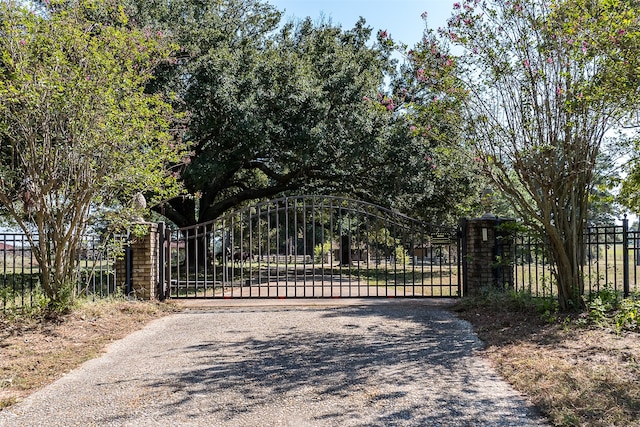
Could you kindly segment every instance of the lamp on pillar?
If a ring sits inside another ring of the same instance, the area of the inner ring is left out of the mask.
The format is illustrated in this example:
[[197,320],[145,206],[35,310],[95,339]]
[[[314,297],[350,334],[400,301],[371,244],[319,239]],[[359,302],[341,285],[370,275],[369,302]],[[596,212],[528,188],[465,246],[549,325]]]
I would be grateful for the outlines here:
[[491,188],[487,187],[482,190],[480,197],[480,202],[485,212],[481,217],[487,219],[492,219],[497,217],[491,212],[495,199],[495,193]]

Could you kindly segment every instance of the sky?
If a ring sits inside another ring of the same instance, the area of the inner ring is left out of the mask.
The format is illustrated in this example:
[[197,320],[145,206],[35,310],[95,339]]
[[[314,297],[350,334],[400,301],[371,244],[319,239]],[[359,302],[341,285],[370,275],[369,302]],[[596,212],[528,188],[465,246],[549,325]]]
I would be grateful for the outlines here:
[[425,26],[421,16],[424,11],[428,13],[428,24],[430,28],[444,27],[453,9],[453,3],[458,0],[297,0],[266,0],[271,4],[284,13],[284,19],[287,21],[291,19],[296,20],[310,16],[315,22],[322,16],[329,18],[335,24],[340,24],[344,30],[352,28],[360,16],[365,18],[368,25],[374,29],[374,34],[379,30],[386,30],[394,40],[412,46],[421,39]]

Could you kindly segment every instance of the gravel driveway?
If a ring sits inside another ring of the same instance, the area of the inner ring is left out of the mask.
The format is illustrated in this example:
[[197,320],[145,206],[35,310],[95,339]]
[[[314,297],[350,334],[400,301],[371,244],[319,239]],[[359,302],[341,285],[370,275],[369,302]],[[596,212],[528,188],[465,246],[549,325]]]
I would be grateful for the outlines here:
[[499,378],[486,361],[474,354],[482,346],[467,323],[457,319],[434,301],[413,300],[357,301],[334,300],[286,305],[279,301],[258,304],[217,302],[210,307],[200,306],[153,322],[145,328],[111,345],[106,355],[87,363],[19,404],[0,412],[0,426],[429,426],[537,426],[546,425],[514,390]]

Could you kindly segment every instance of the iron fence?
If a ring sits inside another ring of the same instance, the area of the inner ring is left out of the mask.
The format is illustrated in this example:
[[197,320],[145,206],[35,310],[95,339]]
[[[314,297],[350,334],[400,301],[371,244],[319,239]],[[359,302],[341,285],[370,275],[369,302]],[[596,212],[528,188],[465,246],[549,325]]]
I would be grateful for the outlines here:
[[[629,230],[626,216],[620,225],[589,226],[584,230],[583,251],[579,253],[583,261],[582,267],[586,293],[592,293],[607,288],[628,296],[632,293],[640,292],[640,231]],[[536,296],[549,296],[558,294],[552,272],[552,256],[544,239],[530,234],[516,236],[513,261],[514,275],[514,288],[518,291],[522,290],[530,292]]]
[[173,298],[306,298],[329,297],[451,297],[460,295],[458,229],[439,225],[431,225],[369,203],[333,196],[295,196],[271,200],[236,210],[213,221],[169,232],[165,241],[167,265],[165,282],[169,283],[167,296]]
[[[339,198],[318,200],[301,198],[277,200],[240,211],[199,227],[166,233],[166,268],[160,268],[170,286],[166,297],[211,297],[262,296],[272,297],[295,296],[458,296],[461,284],[459,247],[455,230],[425,226],[394,213],[376,209],[368,205],[352,205]],[[586,294],[609,288],[625,295],[640,293],[640,231],[629,230],[626,217],[620,225],[595,226],[585,228],[582,256]],[[75,256],[77,277],[75,294],[98,299],[131,290],[131,259],[121,242],[126,236],[107,238],[91,235],[85,237]],[[20,309],[42,303],[44,299],[40,283],[40,268],[27,237],[20,233],[0,233],[0,310]],[[512,262],[514,291],[528,291],[535,296],[550,296],[558,294],[552,272],[552,257],[544,239],[531,233],[515,237]],[[117,287],[116,257],[121,254],[126,267],[120,280],[125,286]]]
[[[34,255],[33,247],[24,233],[0,233],[0,309],[4,311],[8,309],[22,309],[40,304],[44,301],[44,296],[40,281],[40,267]],[[110,296],[117,292],[116,285],[115,258],[119,251],[113,243],[117,241],[113,238],[106,239],[96,235],[88,235],[83,238],[80,246],[75,256],[77,280],[75,290],[77,295],[94,299]],[[39,244],[37,239],[34,244]]]

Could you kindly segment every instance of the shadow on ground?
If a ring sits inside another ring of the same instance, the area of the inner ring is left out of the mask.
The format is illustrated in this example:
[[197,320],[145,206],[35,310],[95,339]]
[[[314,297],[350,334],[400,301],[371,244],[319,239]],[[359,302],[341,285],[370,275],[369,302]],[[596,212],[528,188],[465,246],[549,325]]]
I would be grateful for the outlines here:
[[[303,403],[314,409],[304,417],[318,424],[377,426],[402,425],[523,425],[522,421],[533,414],[530,409],[506,399],[501,388],[498,393],[494,374],[490,372],[483,377],[471,356],[482,345],[470,331],[470,327],[443,310],[418,304],[389,305],[307,309],[309,322],[301,325],[297,309],[281,309],[276,312],[277,324],[265,325],[253,332],[246,327],[247,309],[226,310],[218,316],[231,317],[232,327],[222,331],[219,338],[173,351],[187,353],[191,364],[148,386],[160,390],[169,389],[175,399],[163,409],[170,413],[195,404],[205,395],[221,396],[201,408],[231,423],[282,406],[300,407]],[[268,320],[256,309],[254,321]]]

